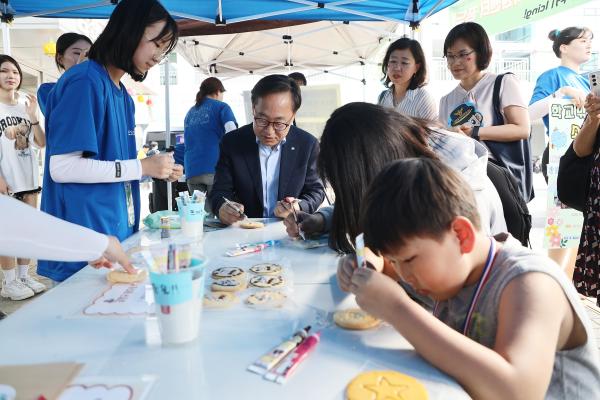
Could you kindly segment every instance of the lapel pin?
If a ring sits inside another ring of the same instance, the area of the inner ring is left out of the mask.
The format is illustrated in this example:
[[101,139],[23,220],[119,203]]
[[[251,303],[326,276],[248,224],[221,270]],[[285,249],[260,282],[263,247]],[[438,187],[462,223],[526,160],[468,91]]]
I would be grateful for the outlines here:
[[295,147],[291,147],[291,150],[295,150]]

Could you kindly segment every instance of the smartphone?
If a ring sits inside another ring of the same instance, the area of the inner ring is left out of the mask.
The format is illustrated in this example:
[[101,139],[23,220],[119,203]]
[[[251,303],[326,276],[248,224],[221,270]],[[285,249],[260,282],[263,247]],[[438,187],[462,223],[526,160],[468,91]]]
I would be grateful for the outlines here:
[[591,91],[591,93],[598,97],[600,97],[600,71],[594,71],[589,74],[589,80]]

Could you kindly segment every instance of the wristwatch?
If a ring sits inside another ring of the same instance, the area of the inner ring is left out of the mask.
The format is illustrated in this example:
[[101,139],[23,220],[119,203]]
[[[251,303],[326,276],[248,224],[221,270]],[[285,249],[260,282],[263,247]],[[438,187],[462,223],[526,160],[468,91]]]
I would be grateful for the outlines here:
[[479,131],[480,127],[478,126],[474,126],[472,127],[471,136],[474,140],[479,141],[480,139],[479,135]]

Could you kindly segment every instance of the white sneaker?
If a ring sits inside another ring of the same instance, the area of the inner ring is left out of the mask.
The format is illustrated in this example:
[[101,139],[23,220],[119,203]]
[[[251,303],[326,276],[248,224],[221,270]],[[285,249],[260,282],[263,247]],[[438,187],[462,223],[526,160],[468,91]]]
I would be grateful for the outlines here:
[[3,286],[0,292],[0,296],[14,300],[21,300],[29,298],[34,296],[34,291],[30,288],[21,282],[21,281],[17,279],[8,283],[5,281],[3,281]]
[[23,284],[31,289],[36,294],[46,290],[46,286],[29,275],[28,275],[24,278],[19,278],[19,279]]

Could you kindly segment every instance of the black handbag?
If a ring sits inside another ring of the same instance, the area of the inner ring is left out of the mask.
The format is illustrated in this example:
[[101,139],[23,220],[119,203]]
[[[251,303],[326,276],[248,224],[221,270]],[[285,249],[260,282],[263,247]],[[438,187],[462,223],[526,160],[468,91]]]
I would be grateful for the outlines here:
[[597,132],[597,137],[593,152],[589,155],[585,157],[580,157],[575,153],[572,142],[565,153],[560,159],[557,180],[557,194],[560,201],[567,206],[576,210],[583,212],[588,198],[590,183],[590,174],[593,163],[593,159],[600,143],[600,136]]

